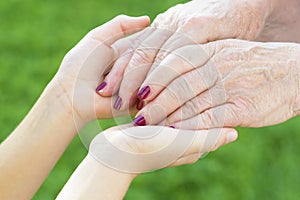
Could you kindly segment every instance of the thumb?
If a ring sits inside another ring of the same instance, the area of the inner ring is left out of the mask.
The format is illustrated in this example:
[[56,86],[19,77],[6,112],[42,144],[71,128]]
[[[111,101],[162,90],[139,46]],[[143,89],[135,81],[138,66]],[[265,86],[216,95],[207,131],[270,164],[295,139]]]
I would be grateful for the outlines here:
[[204,153],[213,151],[224,145],[232,142],[236,140],[238,136],[237,132],[235,129],[229,128],[219,128],[215,129],[212,129],[204,131],[202,130],[195,131],[195,134],[193,142],[183,155],[184,156],[185,156],[197,153]]
[[182,156],[178,159],[171,165],[169,166],[177,166],[189,164],[192,164],[198,161],[201,156],[205,153],[217,150],[219,148],[222,146],[235,141],[238,137],[238,134],[236,130],[231,128],[223,128],[221,129],[212,129],[205,131],[195,131],[195,135],[193,143],[191,145]]
[[96,28],[89,32],[90,33],[86,36],[101,42],[102,42],[109,46],[119,39],[120,39],[129,34],[131,34],[137,32],[146,27],[150,24],[150,18],[147,16],[136,17],[132,17],[124,15],[119,15],[110,21]]

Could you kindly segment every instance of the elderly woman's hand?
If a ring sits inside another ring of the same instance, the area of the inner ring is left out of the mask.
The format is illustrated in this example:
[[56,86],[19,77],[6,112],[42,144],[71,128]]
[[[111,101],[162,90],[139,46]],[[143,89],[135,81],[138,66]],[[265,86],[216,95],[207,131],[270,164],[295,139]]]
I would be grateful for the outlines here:
[[135,125],[156,124],[167,118],[167,124],[184,129],[193,129],[219,127],[230,127],[237,126],[258,127],[276,124],[287,120],[298,114],[300,107],[299,81],[300,71],[300,45],[291,43],[262,43],[237,40],[225,40],[208,43],[204,45],[192,45],[181,48],[169,55],[147,78],[143,84],[150,92],[143,100],[149,102],[139,113],[135,121]]
[[[121,15],[111,21],[91,31],[71,50],[67,54],[64,58],[58,72],[50,83],[50,88],[57,93],[54,94],[58,100],[62,100],[76,118],[77,123],[85,124],[89,121],[98,118],[106,118],[112,116],[112,98],[104,98],[96,95],[95,88],[104,78],[111,65],[118,56],[128,49],[128,44],[117,40],[147,27],[150,21],[148,17],[138,17],[138,18]],[[115,114],[117,115],[123,114],[119,112]]]
[[[105,79],[100,88],[99,94],[103,96],[110,96],[117,93],[119,97],[115,103],[116,110],[123,110],[128,108],[136,102],[136,93],[146,76],[151,73],[164,58],[171,52],[181,47],[188,45],[202,43],[229,38],[235,38],[251,40],[278,41],[288,41],[295,40],[299,41],[296,22],[300,13],[300,5],[294,0],[289,0],[284,3],[276,0],[195,0],[184,4],[180,4],[171,8],[157,17],[151,27],[133,37],[129,41],[131,48],[118,59],[110,73]],[[137,107],[139,110],[143,106],[142,102],[138,100]],[[142,96],[143,90],[137,95]]]

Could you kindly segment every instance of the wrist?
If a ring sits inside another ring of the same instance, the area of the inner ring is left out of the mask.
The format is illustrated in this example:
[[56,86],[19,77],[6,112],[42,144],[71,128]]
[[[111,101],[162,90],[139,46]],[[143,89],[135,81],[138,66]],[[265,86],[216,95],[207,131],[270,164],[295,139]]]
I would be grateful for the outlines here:
[[128,188],[134,177],[130,174],[122,173],[107,167],[100,162],[97,161],[92,155],[88,154],[84,160],[80,164],[70,178],[56,199],[123,199],[128,189]]
[[294,109],[295,116],[299,116],[300,114],[300,46],[298,43],[296,49],[296,51],[295,60],[296,58],[295,70],[296,78],[295,82],[296,86],[296,97]]
[[294,22],[298,21],[298,17],[300,13],[299,8],[300,8],[300,4],[298,0],[289,0],[285,1],[279,0],[267,0],[270,10],[269,21],[278,25],[285,26],[292,24],[295,26]]
[[[298,63],[297,68],[297,73],[298,71],[297,78],[297,83],[296,102],[294,111],[296,116],[299,116],[300,114],[300,66]],[[300,57],[300,54],[299,55]]]
[[248,3],[251,4],[253,3],[253,6],[260,12],[258,12],[262,17],[264,20],[265,22],[267,18],[271,16],[274,11],[274,10],[277,5],[277,0],[258,0],[254,1],[248,0]]
[[127,172],[115,169],[104,164],[100,161],[95,158],[91,153],[88,153],[87,158],[86,156],[87,161],[90,166],[93,166],[94,170],[108,177],[108,178],[117,179],[119,180],[120,178],[126,182],[130,184],[137,176],[138,174]]
[[[102,194],[100,199],[123,199],[131,183],[134,179],[137,176],[134,174],[120,171],[107,166],[97,160],[89,153],[86,158],[88,164],[87,165],[88,173],[94,178],[91,178],[89,182],[86,182],[88,186],[96,187],[97,189],[97,195],[99,198],[99,193],[101,193]],[[92,190],[90,191],[95,191],[91,188]],[[86,191],[82,192],[86,193]]]
[[63,85],[61,80],[55,76],[49,84],[48,84],[40,98],[40,99],[43,103],[43,104],[47,106],[48,110],[51,110],[51,113],[56,116],[60,118],[62,121],[67,120],[70,122],[72,122],[72,126],[76,129],[76,133],[80,131],[89,121],[92,121],[90,119],[84,120],[82,120],[80,113],[78,109],[74,108],[74,100],[72,97],[73,90],[72,83],[68,85],[67,81],[63,81]]

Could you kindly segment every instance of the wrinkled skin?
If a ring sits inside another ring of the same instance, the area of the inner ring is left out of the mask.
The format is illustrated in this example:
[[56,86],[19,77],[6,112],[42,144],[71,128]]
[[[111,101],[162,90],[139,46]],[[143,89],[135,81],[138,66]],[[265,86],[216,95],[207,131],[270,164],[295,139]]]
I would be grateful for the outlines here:
[[[299,99],[300,53],[300,45],[292,43],[263,43],[229,39],[221,41],[212,42],[204,45],[193,45],[184,47],[174,52],[165,59],[158,68],[149,75],[143,84],[150,86],[151,92],[145,100],[150,102],[136,115],[143,115],[147,124],[165,123],[183,129],[196,129],[239,126],[252,127],[261,127],[281,123],[299,114],[300,103]],[[161,121],[167,118],[165,122]]]
[[183,4],[176,5],[165,12],[157,16],[151,27],[146,29],[140,33],[128,40],[131,46],[116,62],[110,73],[105,79],[107,86],[98,93],[103,96],[109,96],[117,94],[121,97],[120,105],[115,107],[121,110],[127,109],[136,102],[137,93],[143,81],[158,65],[170,52],[187,45],[197,44],[201,44],[217,40],[233,38],[262,41],[300,41],[298,35],[300,28],[299,17],[300,3],[295,0],[289,0],[285,2],[274,0],[235,0],[231,1],[225,0],[196,0]]

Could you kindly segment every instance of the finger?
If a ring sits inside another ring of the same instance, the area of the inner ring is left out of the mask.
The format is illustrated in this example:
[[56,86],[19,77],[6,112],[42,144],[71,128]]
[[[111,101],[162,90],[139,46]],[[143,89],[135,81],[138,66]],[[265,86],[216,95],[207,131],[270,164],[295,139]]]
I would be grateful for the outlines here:
[[209,62],[206,65],[202,67],[189,72],[181,76],[175,80],[169,85],[152,101],[145,106],[137,115],[138,117],[134,120],[134,124],[137,125],[156,124],[164,119],[169,115],[176,110],[186,102],[192,99],[196,96],[208,89],[214,86],[219,78],[218,76],[218,72],[214,66],[213,68]]
[[171,34],[170,32],[163,30],[158,29],[154,31],[151,35],[144,40],[135,51],[125,71],[124,76],[121,83],[119,93],[120,104],[116,106],[116,108],[125,109],[132,105],[136,100],[136,93],[141,84],[144,80],[153,62],[158,51],[163,44]]
[[[157,67],[152,67],[148,73],[147,77],[141,86],[137,96],[144,101],[150,101],[157,97],[158,94],[172,81],[183,74],[195,69],[204,65],[210,61],[216,63],[218,63],[218,60],[224,60],[224,56],[220,57],[215,60],[215,57],[217,57],[219,52],[225,48],[230,48],[245,47],[248,43],[245,41],[233,40],[231,39],[212,42],[206,44],[200,45],[195,45],[195,44],[182,47],[170,53],[167,49],[171,49],[175,47],[181,45],[176,43],[177,40],[179,44],[182,40],[175,38],[179,35],[172,36],[176,39],[170,39],[174,43],[174,47],[168,44],[169,40],[168,40],[163,48],[156,58],[160,64],[156,64]],[[187,39],[183,39],[183,42],[187,44],[195,42],[188,39]],[[167,53],[167,56],[163,55]],[[212,66],[217,67],[213,64]],[[214,59],[212,61],[212,56]]]
[[201,156],[201,154],[200,153],[196,153],[194,154],[193,154],[180,158],[176,161],[170,165],[170,167],[173,166],[173,167],[178,166],[184,165],[193,164],[198,161]]
[[120,111],[112,109],[103,109],[106,108],[112,108],[113,106],[113,104],[116,99],[116,97],[106,98],[104,98],[100,96],[95,94],[95,98],[93,110],[91,110],[91,114],[93,112],[95,112],[96,118],[99,119],[108,119],[114,117],[112,118],[127,116],[132,116],[136,114],[137,112],[136,108],[132,107],[130,109],[122,111]]
[[166,120],[165,125],[171,125],[177,122],[185,120],[193,117],[213,107],[215,107],[226,103],[228,99],[224,88],[222,84],[217,83],[214,87],[204,92],[187,102],[182,106],[170,115]]
[[[198,161],[201,156],[205,153],[217,150],[219,148],[224,145],[234,141],[237,139],[238,135],[235,129],[212,129],[210,130],[206,130],[196,131],[195,134],[193,141],[190,146],[184,153],[177,161],[171,165],[175,166],[187,164],[192,164]],[[180,134],[184,134],[184,131],[183,133]]]
[[148,16],[136,17],[132,17],[124,15],[119,15],[107,23],[94,29],[88,33],[86,37],[94,39],[107,45],[107,46],[111,46],[114,42],[120,39],[129,34],[131,34],[140,30],[144,28],[149,25],[150,21],[149,17]]
[[132,49],[138,48],[137,47],[154,31],[149,27],[142,30],[140,31],[125,37],[118,40],[110,46],[115,49],[116,55],[116,59],[117,59],[124,54],[126,54],[129,50],[131,53]]
[[125,69],[125,65],[122,64],[128,62],[129,62],[130,59],[132,55],[133,50],[129,51],[128,51],[116,60],[112,68],[105,78],[102,82],[96,89],[96,92],[100,95],[104,97],[109,97],[116,94],[119,89],[122,79]]
[[98,86],[96,90],[98,94],[105,97],[114,95],[119,89],[122,80],[124,75],[125,70],[134,52],[135,47],[136,48],[152,33],[153,29],[148,28],[140,32],[134,34],[130,36],[117,41],[117,42],[112,45],[116,53],[116,60],[111,70],[102,83]]
[[159,50],[155,58],[155,60],[149,71],[148,75],[151,74],[153,70],[157,68],[162,61],[170,54],[181,47],[194,45],[198,44],[196,43],[190,38],[186,35],[182,34],[178,32],[175,32],[163,45]]
[[237,133],[235,129],[229,128],[215,128],[217,129],[203,130],[199,130],[195,132],[195,136],[193,142],[191,145],[182,156],[185,156],[197,153],[201,153],[202,154],[208,152],[214,151],[215,150],[221,146],[229,143],[237,139]]
[[114,50],[110,45],[116,40],[123,37],[128,33],[143,28],[149,24],[149,17],[130,17],[122,15],[115,18],[109,22],[103,25],[96,28],[88,33],[73,49],[68,52],[64,58],[62,64],[67,64],[74,67],[70,68],[70,70],[74,71],[74,68],[80,70],[80,74],[78,71],[78,79],[87,79],[91,81],[99,80],[99,75],[103,76],[103,72],[105,72],[110,65],[115,56]]
[[158,94],[169,84],[174,80],[180,76],[197,68],[201,67],[207,63],[211,57],[213,53],[208,54],[208,52],[213,52],[207,50],[207,48],[202,45],[190,45],[192,46],[187,46],[179,49],[174,52],[166,57],[151,73],[149,73],[147,77],[143,83],[138,93],[139,98],[145,101],[150,101],[157,97]]
[[237,113],[240,112],[235,105],[230,103],[226,103],[226,104],[211,108],[200,114],[194,117],[172,124],[173,127],[183,129],[191,130],[208,129],[213,128],[232,127],[239,126],[240,124]]
[[232,141],[237,138],[237,132],[233,129],[225,129],[203,130],[199,131],[179,130],[156,126],[149,126],[145,127],[114,128],[114,130],[109,129],[102,134],[96,136],[91,143],[89,152],[93,155],[95,159],[102,161],[111,167],[123,171],[139,173],[166,167],[175,162],[179,159],[194,154],[202,154],[202,152],[208,152],[214,149],[216,145],[220,146],[224,144]]
[[[152,67],[148,73],[147,77],[141,86],[137,96],[144,101],[150,101],[157,97],[158,94],[171,82],[175,79],[183,74],[202,66],[206,64],[210,61],[214,63],[209,63],[214,67],[220,67],[213,64],[216,63],[220,63],[217,61],[224,61],[224,56],[221,58],[218,54],[222,49],[227,48],[232,48],[243,47],[247,45],[247,41],[242,41],[229,39],[209,43],[201,45],[191,45],[180,48],[169,54],[169,51],[165,51],[166,55],[167,54],[166,58],[163,54],[160,59],[160,53],[157,55],[156,59],[164,60],[156,67]],[[172,48],[171,46],[169,47],[167,43],[166,46],[162,51],[162,55],[165,49]],[[182,40],[186,43],[192,42],[188,39]],[[177,39],[178,42],[181,42],[181,39]],[[241,51],[238,49],[233,49],[236,51]],[[176,38],[175,42],[174,46],[176,46]],[[228,67],[227,71],[230,69]]]

